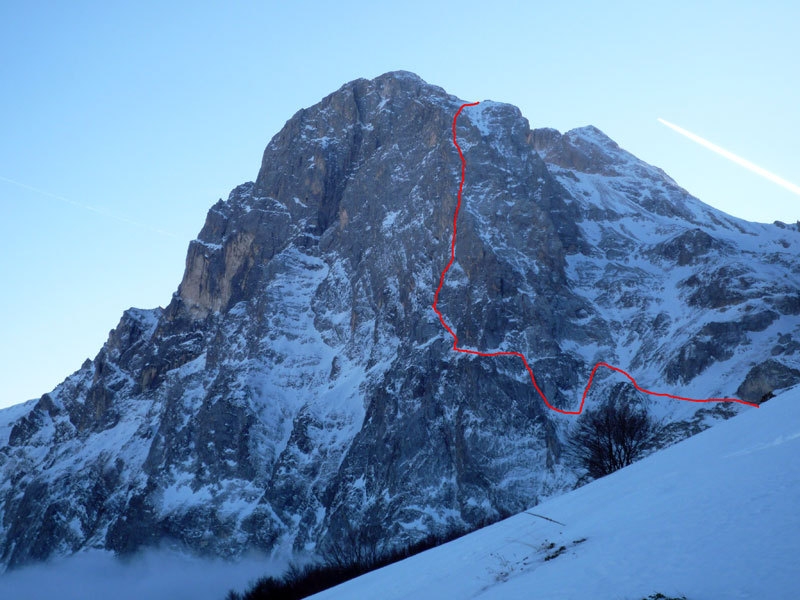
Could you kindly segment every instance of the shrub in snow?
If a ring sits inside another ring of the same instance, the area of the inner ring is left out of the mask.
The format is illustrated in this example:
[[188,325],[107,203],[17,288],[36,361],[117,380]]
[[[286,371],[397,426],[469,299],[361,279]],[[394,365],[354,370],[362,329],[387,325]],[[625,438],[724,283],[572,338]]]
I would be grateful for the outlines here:
[[588,409],[578,418],[575,431],[567,449],[568,456],[576,466],[585,470],[590,477],[598,478],[631,464],[655,446],[662,427],[642,408],[634,408],[631,404],[622,402],[608,402],[595,409]]

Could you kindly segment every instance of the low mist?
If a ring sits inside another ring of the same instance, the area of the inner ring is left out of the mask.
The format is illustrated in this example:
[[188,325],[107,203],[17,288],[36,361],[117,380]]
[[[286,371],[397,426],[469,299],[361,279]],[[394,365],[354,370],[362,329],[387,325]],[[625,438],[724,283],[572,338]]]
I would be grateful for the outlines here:
[[241,592],[248,588],[250,583],[263,576],[280,574],[286,568],[286,563],[263,557],[251,555],[237,562],[194,558],[162,550],[150,550],[123,561],[106,552],[92,551],[11,571],[0,575],[0,598],[11,600],[86,600],[98,598],[113,598],[117,600],[182,600],[223,600],[230,589],[234,589]]

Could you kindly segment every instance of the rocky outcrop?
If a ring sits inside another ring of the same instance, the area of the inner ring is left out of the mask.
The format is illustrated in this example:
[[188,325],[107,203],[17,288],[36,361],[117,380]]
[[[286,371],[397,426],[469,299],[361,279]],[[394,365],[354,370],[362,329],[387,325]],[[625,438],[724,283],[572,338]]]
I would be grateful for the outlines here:
[[789,387],[800,383],[800,369],[791,367],[777,360],[769,359],[753,367],[747,374],[743,382],[736,391],[738,396],[752,402],[761,402],[769,398],[775,390]]
[[694,228],[683,232],[655,246],[652,251],[654,255],[662,257],[680,266],[696,264],[713,250],[722,251],[727,247],[703,230],[698,228]]
[[[516,358],[485,359],[456,354],[430,305],[449,252],[460,164],[452,145],[452,116],[463,102],[408,72],[348,83],[313,107],[299,111],[268,144],[256,180],[239,186],[209,210],[205,225],[188,249],[184,277],[165,309],[126,311],[99,354],[38,401],[0,413],[0,562],[8,567],[92,547],[128,553],[152,544],[172,545],[191,552],[234,557],[254,548],[280,555],[325,553],[348,539],[380,548],[509,514],[575,485],[575,476],[562,461],[561,450],[573,421],[545,408]],[[660,171],[636,159],[595,128],[533,131],[515,106],[487,101],[463,111],[456,128],[468,164],[455,256],[438,304],[465,347],[524,351],[544,392],[555,406],[575,408],[593,363],[602,359],[630,371],[649,389],[719,397],[740,392],[749,398],[792,381],[793,340],[800,334],[798,233],[790,228],[744,223],[700,203]],[[588,405],[614,398],[648,403],[679,438],[736,412],[738,405],[720,411],[632,394],[627,381],[603,372],[596,377]],[[770,366],[742,375],[775,355],[785,370]]]
[[[665,375],[668,382],[673,383],[680,382],[685,384],[689,382],[711,365],[718,361],[730,359],[741,346],[749,343],[748,332],[762,332],[777,320],[778,314],[773,311],[768,310],[753,314],[749,314],[735,321],[717,322],[710,322],[704,325],[688,343],[681,347],[678,353],[666,366]],[[753,401],[740,395],[741,387],[737,392],[737,397]]]

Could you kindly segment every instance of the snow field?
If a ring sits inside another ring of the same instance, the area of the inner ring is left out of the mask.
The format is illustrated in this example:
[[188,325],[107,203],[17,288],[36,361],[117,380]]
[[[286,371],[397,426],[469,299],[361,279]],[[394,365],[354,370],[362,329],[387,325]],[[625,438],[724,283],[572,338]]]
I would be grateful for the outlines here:
[[494,525],[314,596],[320,600],[361,598],[404,599],[477,598],[486,599],[581,599],[638,600],[655,592],[694,599],[788,599],[800,597],[797,557],[800,552],[800,461],[800,388],[793,388],[762,405],[609,476]]

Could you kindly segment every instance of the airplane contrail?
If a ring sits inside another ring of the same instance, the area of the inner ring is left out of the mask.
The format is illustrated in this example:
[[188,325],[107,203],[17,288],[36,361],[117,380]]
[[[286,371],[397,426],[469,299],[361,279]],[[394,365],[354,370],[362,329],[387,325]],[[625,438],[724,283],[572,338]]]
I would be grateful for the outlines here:
[[781,186],[795,194],[800,195],[800,186],[788,181],[777,175],[701,137],[661,118],[657,118],[659,122],[680,134],[716,153],[749,170]]
[[177,239],[179,237],[169,232],[155,228],[143,223],[89,205],[78,202],[57,194],[40,189],[35,187],[0,175],[0,180],[5,182],[63,202],[72,206],[132,225],[145,229],[158,234]]

